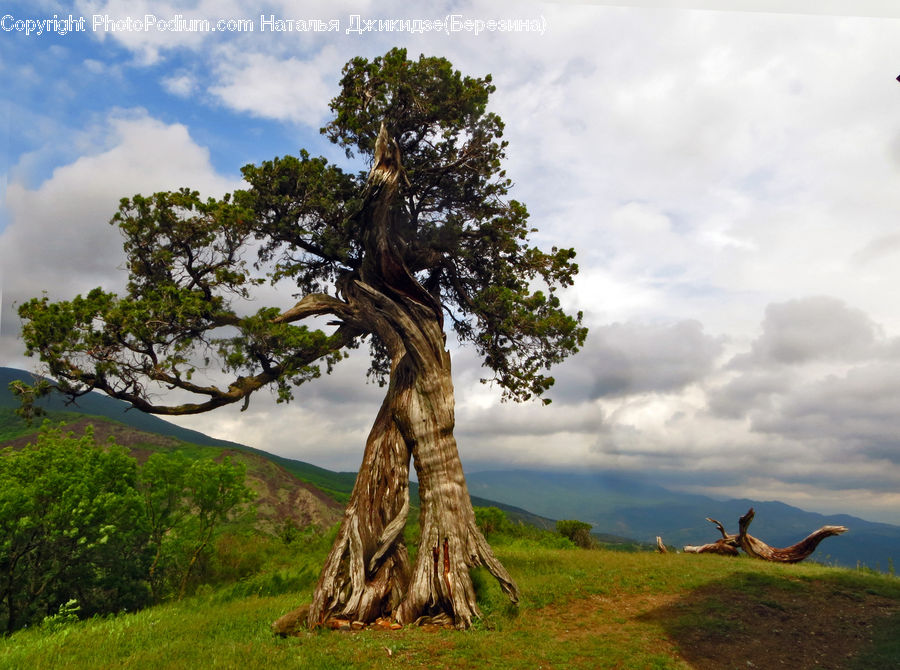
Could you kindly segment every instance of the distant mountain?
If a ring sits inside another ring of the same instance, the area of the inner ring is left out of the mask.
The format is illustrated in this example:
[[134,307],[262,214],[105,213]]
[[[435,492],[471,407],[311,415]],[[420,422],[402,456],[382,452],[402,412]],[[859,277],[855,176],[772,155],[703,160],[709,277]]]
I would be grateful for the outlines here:
[[[335,472],[305,462],[276,455],[238,443],[211,437],[198,431],[183,428],[158,417],[131,408],[129,404],[100,393],[90,393],[77,399],[76,404],[67,404],[66,399],[56,393],[36,403],[49,412],[66,412],[103,417],[130,427],[145,434],[153,434],[183,442],[202,446],[225,447],[251,453],[264,458],[283,468],[303,481],[312,484],[335,500],[346,504],[356,480],[356,472]],[[549,529],[555,528],[555,520],[538,516],[512,505],[472,496],[473,504],[477,506],[494,506],[504,510],[511,520]],[[32,374],[19,369],[0,367],[0,421],[3,421],[2,410],[10,411],[18,406],[18,401],[8,390],[9,382],[20,380],[33,384],[34,379]],[[106,425],[98,435],[104,438],[111,433],[123,445],[136,439]],[[418,504],[418,486],[413,482],[411,488],[411,497],[414,504]]]
[[658,535],[670,546],[696,545],[716,541],[720,536],[707,517],[720,520],[728,532],[737,532],[738,519],[752,507],[757,511],[749,532],[771,545],[785,547],[795,543],[823,525],[846,525],[850,530],[846,534],[825,539],[813,556],[813,560],[853,567],[860,565],[884,571],[900,560],[900,526],[871,522],[848,515],[825,515],[809,512],[778,502],[763,502],[744,499],[718,500],[705,496],[679,493],[614,472],[574,473],[518,470],[467,473],[467,481],[472,495],[482,495],[514,505],[526,506],[533,513],[559,519],[578,519],[592,524],[594,532],[630,537],[642,542],[653,542]]
[[[74,404],[67,404],[67,399],[58,394],[54,394],[37,402],[37,405],[49,411],[66,411],[101,416],[125,423],[135,428],[151,433],[173,437],[198,445],[219,446],[246,447],[233,442],[210,437],[200,432],[180,427],[156,416],[133,409],[129,404],[100,393],[89,393],[77,399]],[[31,373],[14,368],[0,367],[0,408],[18,407],[18,401],[8,390],[8,383],[19,380],[32,384],[35,378]]]

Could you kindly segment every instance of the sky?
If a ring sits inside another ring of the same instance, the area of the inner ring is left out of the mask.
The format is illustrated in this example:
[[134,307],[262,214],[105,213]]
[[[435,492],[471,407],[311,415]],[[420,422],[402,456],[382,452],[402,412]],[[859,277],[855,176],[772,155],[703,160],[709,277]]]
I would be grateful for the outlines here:
[[[24,357],[15,305],[37,295],[66,300],[97,286],[120,291],[125,285],[120,236],[108,223],[120,198],[186,186],[216,197],[242,187],[240,167],[305,149],[341,164],[344,155],[320,135],[345,62],[354,56],[375,57],[395,46],[448,59],[466,75],[492,74],[496,89],[489,107],[506,121],[507,173],[515,183],[512,196],[528,205],[539,246],[574,246],[581,273],[563,297],[567,309],[583,311],[590,334],[582,351],[555,369],[551,405],[501,403],[499,389],[484,386],[475,352],[451,344],[456,392],[456,437],[466,471],[506,468],[612,470],[681,491],[786,502],[809,510],[900,523],[900,75],[900,11],[892,0],[547,2],[357,2],[86,0],[66,6],[52,2],[5,3],[0,28],[0,365],[35,369],[39,361]],[[244,413],[234,406],[176,422],[203,432],[332,469],[355,470],[384,389],[365,382],[366,356],[354,355],[327,377],[299,388],[289,406],[259,392]],[[256,298],[285,308],[293,303],[289,290],[277,286]]]

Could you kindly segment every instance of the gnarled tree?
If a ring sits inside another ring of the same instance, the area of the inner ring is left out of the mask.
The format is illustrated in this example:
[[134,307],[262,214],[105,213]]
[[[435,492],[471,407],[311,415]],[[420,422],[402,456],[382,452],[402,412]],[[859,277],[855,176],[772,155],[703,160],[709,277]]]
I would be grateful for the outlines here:
[[738,549],[743,549],[749,556],[767,561],[789,563],[799,562],[809,557],[824,539],[847,532],[847,527],[827,525],[816,530],[802,540],[786,548],[775,548],[748,533],[748,528],[755,515],[754,509],[750,508],[748,512],[739,519],[739,534],[728,534],[721,523],[715,519],[707,518],[707,520],[715,525],[723,537],[716,542],[697,546],[684,546],[684,551],[688,553],[715,553],[732,556],[738,556]]
[[[370,61],[358,57],[345,65],[340,92],[330,103],[335,118],[321,131],[353,157],[366,159],[369,169],[355,174],[303,152],[242,169],[248,188],[220,199],[203,200],[190,189],[124,199],[113,219],[124,235],[129,281],[124,296],[97,289],[67,302],[34,299],[20,308],[28,354],[38,354],[59,390],[73,397],[97,389],[147,412],[173,415],[203,412],[248,399],[267,384],[288,401],[295,386],[319,376],[323,364],[329,372],[349,348],[369,343],[373,374],[386,385],[386,394],[365,445],[362,465],[338,535],[317,585],[308,619],[312,626],[336,617],[368,622],[387,616],[405,624],[424,616],[442,616],[465,628],[478,613],[469,568],[484,563],[514,602],[518,589],[477,529],[454,438],[454,395],[444,327],[451,326],[460,342],[474,346],[506,398],[521,401],[541,396],[554,382],[545,370],[579,349],[586,335],[580,315],[565,314],[555,290],[570,285],[577,270],[572,249],[541,250],[529,244],[526,207],[508,197],[511,184],[500,166],[505,153],[501,119],[486,110],[492,79],[463,77],[443,58],[408,60],[403,49]],[[291,309],[263,308],[248,314],[244,303],[256,283],[290,281],[299,299]],[[408,478],[411,459],[419,477],[421,540],[415,566],[411,567],[401,533],[409,506]],[[201,384],[195,371],[214,363],[233,378],[227,385]],[[156,403],[160,385],[191,394],[197,399],[170,405]],[[254,273],[242,258],[251,245],[266,276]],[[313,327],[322,316],[329,320],[325,330]]]

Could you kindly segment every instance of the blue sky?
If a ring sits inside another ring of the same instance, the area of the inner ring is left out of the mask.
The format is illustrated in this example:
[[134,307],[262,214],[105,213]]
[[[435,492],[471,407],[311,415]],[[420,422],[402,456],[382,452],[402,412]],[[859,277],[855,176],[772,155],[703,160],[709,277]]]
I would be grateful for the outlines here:
[[[239,168],[245,163],[258,161],[311,144],[322,144],[312,128],[299,128],[263,118],[250,118],[202,95],[189,98],[167,90],[165,81],[194,70],[195,52],[179,47],[152,63],[143,62],[128,49],[110,38],[99,41],[94,32],[27,36],[19,32],[3,34],[3,68],[10,111],[9,149],[6,158],[14,167],[13,178],[35,187],[50,177],[54,168],[67,164],[85,153],[86,134],[95,130],[113,110],[143,110],[149,116],[168,124],[179,123],[186,126],[194,139],[208,149],[212,165],[218,173],[239,176]],[[22,15],[34,15],[33,10],[26,10]],[[49,135],[55,135],[55,141],[48,142]]]
[[[375,57],[395,45],[446,58],[468,75],[492,74],[497,88],[491,107],[507,122],[508,170],[538,229],[537,242],[576,247],[582,271],[566,305],[584,311],[591,333],[584,351],[558,369],[552,406],[500,405],[498,391],[478,384],[481,372],[473,352],[453,348],[459,449],[469,470],[504,466],[614,469],[677,488],[720,496],[777,499],[820,512],[842,511],[900,524],[900,314],[895,291],[900,282],[900,188],[900,18],[882,2],[737,2],[667,1],[564,3],[443,2],[414,9],[401,2],[269,3],[85,0],[66,7],[51,2],[13,3],[0,38],[5,192],[0,203],[0,364],[26,368],[13,304],[45,291],[59,300],[99,285],[112,290],[124,286],[120,241],[108,222],[120,197],[188,186],[215,197],[240,186],[240,166],[305,149],[340,162],[345,158],[319,135],[344,62],[356,55]],[[366,361],[355,356],[332,376],[302,389],[288,408],[261,394],[244,414],[230,409],[180,421],[203,431],[334,469],[354,469],[379,401],[379,387],[364,384]],[[253,33],[131,31],[25,35],[14,22],[54,17],[131,19],[182,17],[254,21]],[[543,32],[347,33],[353,14],[368,19],[508,20],[541,23]],[[261,32],[260,16],[340,21],[339,32]],[[288,306],[289,290],[264,291],[257,300]]]

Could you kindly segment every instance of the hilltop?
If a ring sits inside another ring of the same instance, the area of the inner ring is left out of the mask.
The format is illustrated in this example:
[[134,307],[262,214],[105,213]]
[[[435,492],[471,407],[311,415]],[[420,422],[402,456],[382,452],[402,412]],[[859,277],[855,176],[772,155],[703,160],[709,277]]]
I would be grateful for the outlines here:
[[[900,667],[900,649],[895,632],[900,622],[900,582],[895,578],[811,564],[783,565],[706,555],[635,553],[580,549],[556,550],[493,538],[497,553],[521,588],[522,600],[518,608],[510,608],[499,589],[480,573],[476,580],[483,619],[467,632],[410,626],[394,631],[302,631],[297,637],[277,638],[270,631],[270,621],[308,600],[309,579],[298,592],[293,570],[264,574],[240,587],[226,587],[189,600],[160,605],[140,612],[53,627],[41,625],[0,640],[0,668],[57,667],[91,670],[98,667],[202,668],[308,668],[318,670],[353,668],[477,668],[502,670],[543,668],[645,670],[719,670],[790,667],[799,670],[865,670]],[[318,548],[314,557],[320,561],[326,548]]]

